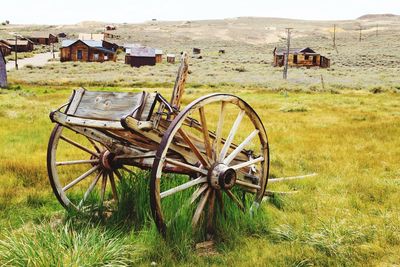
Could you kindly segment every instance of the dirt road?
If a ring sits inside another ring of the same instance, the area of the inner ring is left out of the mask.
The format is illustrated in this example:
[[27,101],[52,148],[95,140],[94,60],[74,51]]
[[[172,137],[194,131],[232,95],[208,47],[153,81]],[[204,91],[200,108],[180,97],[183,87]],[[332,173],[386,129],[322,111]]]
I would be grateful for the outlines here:
[[[19,69],[22,68],[27,65],[40,66],[46,65],[47,64],[49,59],[53,58],[52,54],[51,52],[47,52],[45,53],[37,54],[33,57],[29,58],[21,59],[18,60],[18,67]],[[15,62],[13,61],[9,61],[6,66],[8,71],[15,68]],[[55,58],[58,58],[58,52],[55,53]]]

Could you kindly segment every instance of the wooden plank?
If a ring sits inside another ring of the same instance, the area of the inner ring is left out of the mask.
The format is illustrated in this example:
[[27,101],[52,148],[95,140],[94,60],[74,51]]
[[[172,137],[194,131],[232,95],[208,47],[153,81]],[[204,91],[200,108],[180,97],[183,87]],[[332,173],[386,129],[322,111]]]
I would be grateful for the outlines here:
[[192,151],[196,156],[204,167],[209,167],[209,162],[205,159],[203,155],[199,150],[196,145],[195,145],[184,131],[181,127],[178,131],[179,133],[192,150]]
[[225,157],[236,133],[245,113],[245,111],[241,109],[232,127],[224,145],[221,151],[219,158],[221,160],[223,160]]
[[82,97],[86,90],[84,88],[80,88],[76,90],[74,90],[74,96],[68,108],[67,113],[67,114],[71,115],[74,114],[80,102]]
[[200,107],[199,110],[202,129],[204,140],[204,144],[206,152],[206,154],[210,160],[212,157],[212,148],[209,134],[208,127],[206,120],[205,112],[204,111],[204,107]]
[[74,114],[75,116],[83,118],[99,119],[114,120],[119,120],[129,114],[140,108],[142,99],[144,92],[139,93],[105,92],[96,92],[86,91],[83,95],[81,100]]

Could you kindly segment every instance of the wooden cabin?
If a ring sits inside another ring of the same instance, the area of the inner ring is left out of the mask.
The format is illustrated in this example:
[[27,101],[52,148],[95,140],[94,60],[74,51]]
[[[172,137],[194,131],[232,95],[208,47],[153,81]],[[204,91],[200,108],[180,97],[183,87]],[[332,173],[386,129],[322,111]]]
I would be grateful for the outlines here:
[[159,49],[155,49],[156,63],[162,63],[163,53],[163,51]]
[[29,52],[33,51],[34,47],[34,45],[32,41],[28,40],[22,40],[18,39],[16,44],[14,39],[9,39],[1,41],[4,42],[9,46],[10,46],[12,51],[23,52]]
[[193,54],[200,54],[201,53],[201,49],[199,48],[193,48]]
[[7,86],[7,78],[6,65],[6,61],[3,54],[1,50],[0,51],[0,88],[6,88]]
[[[313,67],[330,68],[330,59],[327,58],[321,55],[310,48],[306,47],[307,48],[292,48],[289,50],[288,61],[288,66],[293,67]],[[280,67],[284,66],[285,62],[285,56],[287,52],[287,48],[275,48],[273,52],[274,59],[273,64],[274,67]]]
[[167,54],[167,62],[173,64],[175,63],[175,54]]
[[54,43],[58,43],[58,37],[52,34],[35,34],[27,38],[30,40],[36,45],[50,45]]
[[64,40],[61,45],[60,50],[60,62],[71,61],[94,62],[116,61],[116,52],[111,50],[103,47],[103,41],[85,40]]
[[155,50],[154,48],[142,47],[132,47],[129,54],[126,54],[125,59],[125,64],[128,64],[133,67],[138,67],[145,66],[147,65],[152,66],[156,65],[156,57]]
[[106,25],[105,28],[106,31],[109,31],[116,30],[116,26],[114,25]]
[[2,54],[4,57],[9,55],[11,54],[11,50],[12,50],[10,46],[5,42],[2,42],[0,39],[0,50],[2,53]]

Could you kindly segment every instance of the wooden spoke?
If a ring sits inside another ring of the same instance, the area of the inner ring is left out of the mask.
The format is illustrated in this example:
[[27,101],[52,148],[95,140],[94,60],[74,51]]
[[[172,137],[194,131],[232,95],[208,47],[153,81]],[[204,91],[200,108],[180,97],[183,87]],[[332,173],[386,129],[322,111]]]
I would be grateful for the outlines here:
[[216,136],[214,142],[214,149],[215,157],[216,161],[219,161],[219,154],[221,142],[222,130],[224,121],[225,111],[225,107],[226,103],[222,101],[221,106],[220,114],[216,130]]
[[68,161],[60,162],[56,162],[56,166],[74,165],[79,164],[90,164],[97,163],[100,161],[97,159],[94,159],[90,160],[78,160]]
[[198,184],[207,182],[207,177],[198,177],[200,178],[195,179],[180,185],[176,187],[170,189],[161,193],[160,192],[160,197],[163,198],[171,195],[189,188],[193,186]]
[[200,173],[204,175],[206,175],[208,174],[207,170],[196,167],[192,165],[188,164],[178,161],[172,159],[166,158],[165,161],[171,164],[185,168],[189,170],[196,171],[194,172]]
[[126,167],[127,166],[122,166],[122,170],[123,169],[128,172],[134,175],[136,174],[131,170]]
[[231,190],[225,190],[226,193],[229,197],[230,198],[236,203],[240,210],[241,209],[243,211],[245,210],[243,205],[237,197],[233,194]]
[[208,209],[207,220],[207,232],[208,234],[212,234],[214,229],[213,228],[213,221],[215,206],[216,190],[214,190],[212,189],[211,193],[210,193]]
[[109,175],[110,183],[113,195],[114,200],[117,202],[119,202],[116,186],[114,177],[113,172],[110,172]]
[[204,138],[204,143],[207,157],[210,159],[212,158],[212,147],[211,145],[209,133],[204,110],[204,107],[200,107],[199,109],[201,125]]
[[205,192],[200,200],[193,217],[192,220],[192,227],[194,228],[196,227],[198,223],[202,212],[205,206],[212,188],[207,188],[209,189]]
[[122,175],[121,174],[116,168],[114,171],[114,172],[120,181],[124,180],[123,179]]
[[231,152],[228,157],[223,160],[224,164],[229,165],[230,163],[243,149],[259,132],[259,130],[254,130],[242,143],[238,146],[237,147],[234,151]]
[[219,159],[222,160],[225,158],[228,151],[230,147],[234,137],[242,120],[244,115],[245,115],[245,111],[243,110],[241,110],[238,115],[234,123],[226,140],[220,154]]
[[76,179],[74,180],[63,188],[64,193],[66,191],[84,179],[90,175],[98,169],[100,167],[97,165],[91,168],[91,169],[84,173]]
[[80,202],[78,206],[80,208],[81,208],[84,202],[93,190],[95,187],[98,181],[103,173],[104,172],[100,171],[90,185],[88,189],[85,193],[82,200]]
[[105,194],[107,182],[107,176],[105,172],[103,174],[102,180],[101,191],[100,200],[101,205],[103,205]]
[[231,166],[229,167],[235,170],[237,170],[248,166],[262,161],[265,159],[263,157],[259,157],[254,159],[253,159],[249,161],[241,163],[236,165]]
[[98,153],[100,153],[103,149],[91,139],[87,137],[87,138],[89,141],[95,148]]
[[82,150],[94,156],[99,157],[99,153],[97,153],[88,149],[89,148],[84,147],[76,142],[62,135],[60,135],[60,139],[61,139]]
[[236,181],[236,185],[237,184],[243,187],[250,189],[254,189],[258,190],[262,188],[258,185],[253,184],[237,179]]
[[209,163],[208,162],[204,157],[203,155],[190,139],[181,127],[178,131],[184,140],[189,146],[191,148],[193,152],[200,161],[203,166],[209,167]]
[[208,188],[208,184],[206,183],[204,184],[198,188],[196,190],[192,195],[190,202],[190,204],[191,204]]

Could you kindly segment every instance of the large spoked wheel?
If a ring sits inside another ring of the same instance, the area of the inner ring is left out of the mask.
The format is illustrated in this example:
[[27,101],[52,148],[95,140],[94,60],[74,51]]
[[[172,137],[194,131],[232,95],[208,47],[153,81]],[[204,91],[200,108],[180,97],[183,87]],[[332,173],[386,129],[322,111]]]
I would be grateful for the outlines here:
[[69,210],[74,210],[86,213],[93,211],[111,212],[116,210],[119,200],[117,187],[123,176],[124,166],[116,166],[113,161],[114,155],[103,145],[60,125],[56,125],[51,134],[48,146],[47,157],[47,166],[50,183],[55,195],[63,207]]
[[[154,162],[151,175],[150,190],[152,214],[158,229],[165,237],[167,228],[182,214],[190,215],[187,219],[194,229],[206,229],[207,233],[212,234],[216,218],[214,214],[217,210],[224,211],[224,202],[228,201],[241,210],[245,211],[257,208],[264,194],[267,182],[269,169],[269,151],[266,131],[259,117],[251,107],[241,99],[235,96],[227,94],[212,94],[196,100],[187,106],[172,122],[163,137]],[[186,175],[167,174],[172,166]]]

